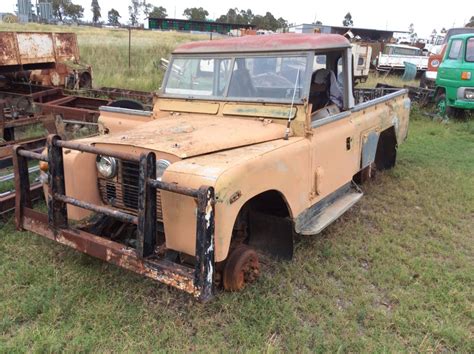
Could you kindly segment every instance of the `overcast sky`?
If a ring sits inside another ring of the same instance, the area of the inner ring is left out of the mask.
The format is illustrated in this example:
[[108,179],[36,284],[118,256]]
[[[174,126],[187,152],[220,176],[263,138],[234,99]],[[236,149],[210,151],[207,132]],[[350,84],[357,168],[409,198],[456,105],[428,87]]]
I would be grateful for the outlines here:
[[[328,25],[341,25],[345,14],[351,12],[355,27],[396,30],[407,30],[410,23],[414,24],[419,37],[428,37],[435,27],[439,33],[440,28],[462,27],[474,14],[474,0],[452,0],[449,4],[438,1],[403,0],[393,1],[344,0],[330,1],[306,1],[298,0],[286,1],[264,0],[255,1],[245,0],[223,0],[219,1],[211,0],[202,0],[198,2],[187,0],[149,0],[153,5],[166,7],[169,17],[183,18],[182,14],[185,8],[201,6],[209,12],[209,18],[213,19],[227,12],[228,8],[251,9],[256,14],[264,15],[269,10],[276,18],[282,17],[294,24],[310,23],[317,19]],[[121,22],[128,22],[128,6],[131,0],[98,0],[102,10],[102,20],[106,20],[108,11],[112,8],[118,10],[122,17]],[[16,8],[16,0],[0,0],[0,12],[14,12]],[[90,9],[91,0],[73,0],[73,2],[82,5],[85,10],[84,14],[86,19],[90,19],[92,15]],[[37,0],[32,0],[33,4]]]

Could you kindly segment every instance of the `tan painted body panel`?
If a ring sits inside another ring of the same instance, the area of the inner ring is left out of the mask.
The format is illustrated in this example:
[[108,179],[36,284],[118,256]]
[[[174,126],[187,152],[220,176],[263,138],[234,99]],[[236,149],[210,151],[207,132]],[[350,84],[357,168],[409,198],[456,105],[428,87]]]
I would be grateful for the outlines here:
[[193,114],[187,115],[171,116],[154,120],[140,125],[134,129],[117,134],[104,135],[96,138],[96,143],[102,143],[141,147],[148,150],[164,152],[175,155],[181,158],[189,157],[241,146],[277,139],[284,136],[285,129],[284,125],[262,121],[257,119],[249,120],[234,118],[229,118]]
[[[221,101],[217,116],[189,113],[171,114],[160,111],[155,103],[154,117],[143,119],[130,116],[118,117],[122,124],[111,125],[110,130],[118,133],[83,140],[84,142],[137,154],[146,151],[155,151],[158,159],[165,158],[174,163],[163,174],[163,180],[185,187],[197,188],[203,185],[214,186],[217,198],[216,208],[215,259],[222,262],[227,256],[233,227],[240,208],[253,197],[268,190],[275,190],[281,193],[290,210],[291,217],[295,218],[308,208],[350,181],[361,168],[361,150],[369,132],[379,132],[394,125],[399,143],[405,139],[407,132],[410,101],[405,94],[388,101],[372,105],[363,110],[351,112],[347,117],[311,129],[310,106],[296,105],[297,113],[292,123],[292,128],[295,135],[288,140],[283,139],[286,119],[263,119],[223,116],[223,108],[226,103]],[[163,221],[168,248],[193,255],[195,250],[196,214],[196,202],[191,198],[167,192],[162,192]],[[66,186],[68,195],[101,205],[97,187],[95,161],[93,156],[80,158],[65,152],[65,169],[77,172],[66,172]],[[71,208],[70,218],[80,219],[88,215]],[[108,112],[101,121],[107,126],[114,119]],[[192,102],[185,102],[188,106],[179,108],[193,112]],[[231,198],[238,191],[242,196],[232,203]],[[138,125],[134,130],[122,129],[131,125]],[[347,149],[348,138],[351,145]],[[268,106],[261,109],[268,111]]]
[[[279,191],[285,198],[292,212],[298,213],[309,207],[308,193],[310,188],[309,174],[301,172],[310,168],[310,157],[308,140],[301,137],[294,137],[287,141],[282,139],[184,160],[174,164],[165,172],[164,180],[195,188],[204,185],[214,186],[217,198],[216,209],[216,221],[215,241],[216,261],[221,261],[226,258],[230,242],[230,236],[237,216],[242,206],[253,197],[270,189]],[[189,254],[194,254],[195,246],[195,233],[196,221],[194,212],[195,204],[190,198],[173,195],[172,193],[162,193],[162,200],[166,242],[168,248],[179,250]],[[230,199],[237,191],[241,194],[240,198],[231,204]]]
[[145,117],[147,116],[142,116],[111,112],[101,111],[101,113],[98,121],[99,129],[102,134],[106,133],[117,133],[131,130],[144,123],[150,122],[154,119],[153,116]]

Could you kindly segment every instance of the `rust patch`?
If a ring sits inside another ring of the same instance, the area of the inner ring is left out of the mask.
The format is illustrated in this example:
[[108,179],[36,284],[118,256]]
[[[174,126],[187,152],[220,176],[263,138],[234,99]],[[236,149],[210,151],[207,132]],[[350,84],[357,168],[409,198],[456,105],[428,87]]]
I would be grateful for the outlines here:
[[194,286],[193,270],[171,262],[163,260],[146,260],[138,258],[134,249],[126,247],[118,243],[81,231],[68,229],[66,230],[59,230],[55,233],[48,227],[46,215],[37,212],[31,209],[26,208],[24,214],[23,228],[27,230],[56,241],[62,244],[81,252],[103,260],[152,279],[186,292],[197,298],[202,294],[199,289]]

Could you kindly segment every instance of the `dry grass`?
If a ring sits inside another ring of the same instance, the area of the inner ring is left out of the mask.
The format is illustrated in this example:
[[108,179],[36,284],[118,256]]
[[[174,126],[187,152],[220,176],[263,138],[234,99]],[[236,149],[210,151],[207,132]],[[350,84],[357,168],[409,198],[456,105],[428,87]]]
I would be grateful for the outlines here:
[[402,87],[406,85],[418,87],[419,85],[419,79],[408,81],[402,81],[402,73],[386,75],[385,73],[372,72],[366,82],[362,84],[357,85],[357,88],[370,88],[375,87],[378,83],[385,84],[398,87]]

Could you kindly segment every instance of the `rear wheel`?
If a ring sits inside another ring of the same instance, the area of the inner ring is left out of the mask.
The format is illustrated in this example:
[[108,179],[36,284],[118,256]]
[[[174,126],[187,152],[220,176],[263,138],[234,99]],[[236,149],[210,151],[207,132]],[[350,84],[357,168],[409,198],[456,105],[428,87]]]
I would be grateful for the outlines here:
[[242,244],[232,250],[225,265],[223,275],[223,281],[224,289],[228,291],[238,291],[243,289],[246,285],[256,281],[260,273],[260,265],[256,251],[247,245]]

